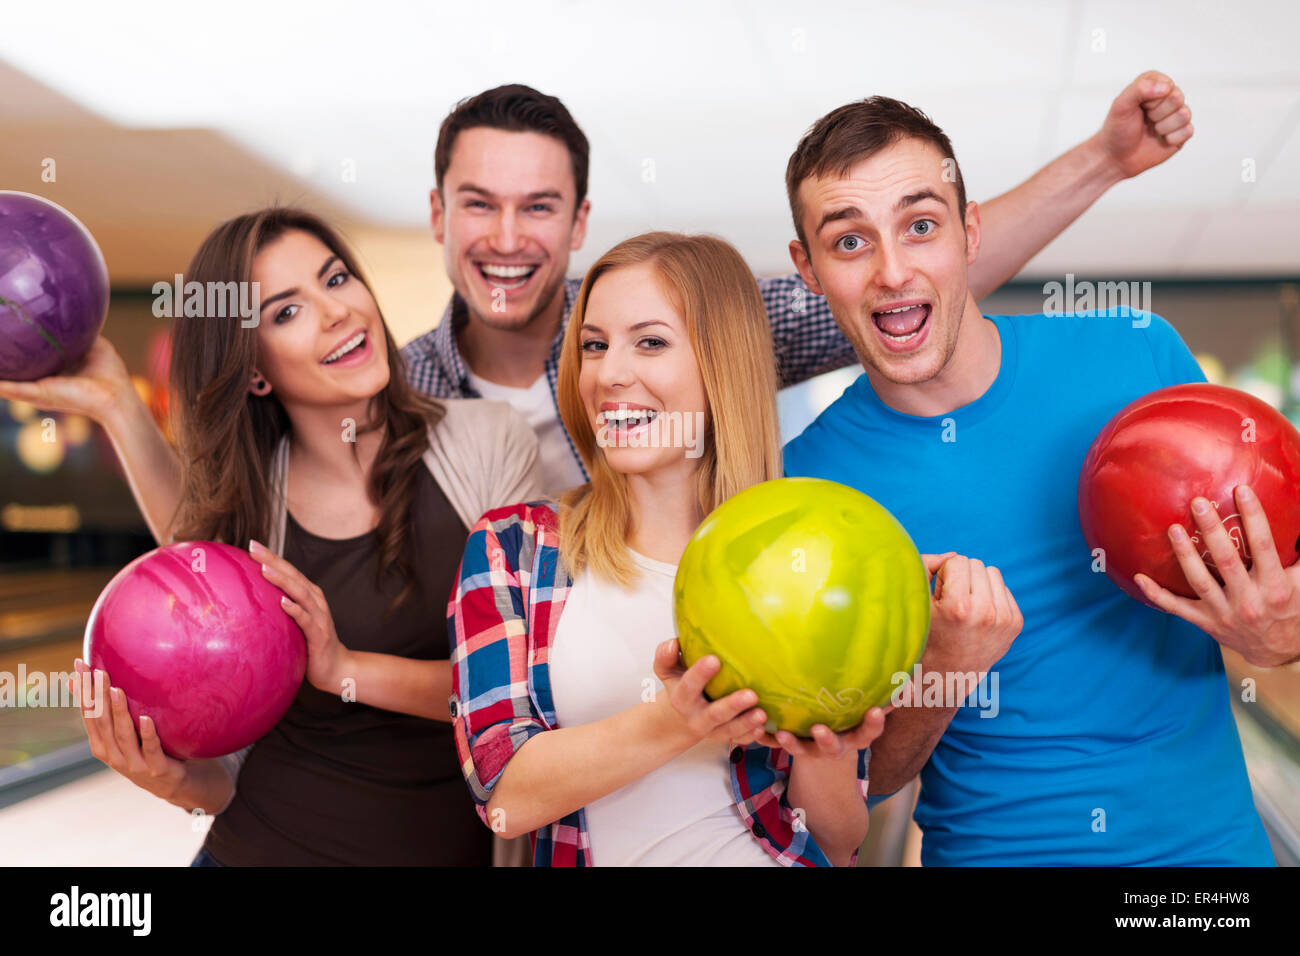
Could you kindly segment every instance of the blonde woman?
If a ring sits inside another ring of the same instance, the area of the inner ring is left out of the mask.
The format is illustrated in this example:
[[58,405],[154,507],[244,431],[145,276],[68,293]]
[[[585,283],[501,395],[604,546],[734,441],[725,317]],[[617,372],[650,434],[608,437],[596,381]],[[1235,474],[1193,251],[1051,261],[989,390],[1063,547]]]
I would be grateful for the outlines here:
[[782,474],[771,335],[759,289],[739,253],[720,239],[658,232],[626,240],[597,261],[584,281],[563,344],[559,381],[560,413],[593,480],[564,494],[560,507],[535,502],[491,511],[472,529],[449,610],[454,691],[449,706],[461,761],[481,818],[505,837],[532,834],[536,865],[851,865],[865,836],[868,748],[883,728],[884,714],[875,707],[853,731],[837,735],[819,725],[811,742],[763,732],[766,717],[749,689],[709,702],[702,690],[721,664],[710,656],[684,671],[673,635],[671,590],[677,562],[695,528],[711,510],[734,493]]

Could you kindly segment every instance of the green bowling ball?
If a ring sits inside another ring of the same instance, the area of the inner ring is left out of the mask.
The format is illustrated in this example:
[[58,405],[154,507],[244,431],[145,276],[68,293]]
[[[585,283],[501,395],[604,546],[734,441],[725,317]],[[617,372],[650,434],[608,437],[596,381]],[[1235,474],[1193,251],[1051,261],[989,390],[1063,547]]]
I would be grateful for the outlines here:
[[768,717],[768,732],[780,728],[807,738],[814,724],[823,723],[836,732],[853,729],[872,706],[886,705],[895,687],[894,674],[911,672],[923,650],[928,632],[931,598],[928,576],[917,549],[899,522],[873,499],[845,485],[814,478],[784,478],[758,484],[728,499],[702,522],[685,549],[674,582],[675,625],[683,657],[688,668],[705,655],[716,654],[723,666],[706,687],[707,696],[715,700],[738,689],[752,688]]

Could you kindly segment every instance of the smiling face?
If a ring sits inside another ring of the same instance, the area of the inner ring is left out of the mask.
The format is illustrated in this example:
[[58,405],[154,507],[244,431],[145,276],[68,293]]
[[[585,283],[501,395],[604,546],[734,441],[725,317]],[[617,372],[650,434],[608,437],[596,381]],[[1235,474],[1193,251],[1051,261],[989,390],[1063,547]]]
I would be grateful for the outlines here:
[[577,387],[593,432],[602,437],[603,453],[613,470],[624,474],[650,475],[668,469],[696,469],[699,458],[690,455],[679,438],[693,433],[694,423],[703,420],[707,405],[704,383],[685,319],[665,294],[655,265],[647,263],[614,268],[600,276],[589,292],[581,333],[581,363]]
[[808,248],[794,240],[789,247],[796,266],[812,291],[826,295],[833,314],[861,361],[889,382],[902,385],[929,382],[943,372],[955,353],[968,300],[967,266],[975,261],[979,243],[979,219],[974,203],[969,203],[964,226],[955,186],[945,178],[946,164],[937,147],[919,139],[903,138],[853,165],[843,177],[832,174],[805,179],[799,186],[803,228],[808,238]]
[[377,303],[368,288],[349,271],[341,259],[314,234],[293,229],[263,247],[253,260],[252,279],[260,284],[261,299],[257,367],[285,406],[296,403],[319,406],[348,405],[377,395],[390,381],[386,339]]
[[542,134],[478,127],[465,130],[457,136],[440,191],[431,192],[432,222],[436,238],[442,244],[449,277],[474,317],[499,330],[517,330],[542,315],[561,293],[571,251],[579,249],[584,238],[589,204],[585,199],[575,212],[576,192],[571,158],[563,141]]

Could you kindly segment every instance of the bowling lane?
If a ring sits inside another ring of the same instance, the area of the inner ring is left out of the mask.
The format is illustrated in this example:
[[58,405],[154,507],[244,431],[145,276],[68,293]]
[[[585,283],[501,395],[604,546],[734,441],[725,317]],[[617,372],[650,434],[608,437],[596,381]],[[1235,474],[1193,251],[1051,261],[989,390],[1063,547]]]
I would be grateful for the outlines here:
[[1230,685],[1239,701],[1243,690],[1243,680],[1250,679],[1254,681],[1257,700],[1254,705],[1259,707],[1276,723],[1285,729],[1293,739],[1300,741],[1300,664],[1294,664],[1283,667],[1264,669],[1251,666],[1237,652],[1224,648],[1223,655]]
[[[0,713],[0,768],[13,766],[71,745],[80,744],[86,740],[79,712],[73,707],[43,706],[6,706]],[[12,675],[15,682],[20,674],[27,674],[28,702],[35,700],[36,687],[31,675],[72,672],[74,659],[81,654],[81,639],[63,640],[15,651],[0,651],[0,673]]]
[[50,685],[51,675],[72,672],[74,659],[80,655],[85,622],[97,595],[117,569],[111,567],[64,571],[8,572],[0,576],[0,674],[13,698],[0,707],[0,769],[16,766],[86,740],[81,720],[76,708],[56,706]]
[[84,628],[86,617],[98,594],[118,569],[114,567],[16,572],[6,571],[0,574],[0,653],[6,653],[15,648],[62,637],[79,636]]
[[1237,721],[1255,800],[1280,864],[1300,867],[1300,663],[1269,669],[1253,668],[1232,650],[1223,650],[1233,708]]

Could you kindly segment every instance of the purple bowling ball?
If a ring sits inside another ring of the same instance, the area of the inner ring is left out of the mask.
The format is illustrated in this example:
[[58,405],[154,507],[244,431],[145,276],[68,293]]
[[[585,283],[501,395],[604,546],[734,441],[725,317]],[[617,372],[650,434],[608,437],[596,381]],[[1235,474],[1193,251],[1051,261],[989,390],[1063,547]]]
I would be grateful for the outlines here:
[[110,285],[106,265],[99,247],[85,226],[64,208],[41,197],[17,191],[0,191],[0,380],[30,381],[58,373],[79,362],[91,348],[106,319]]

